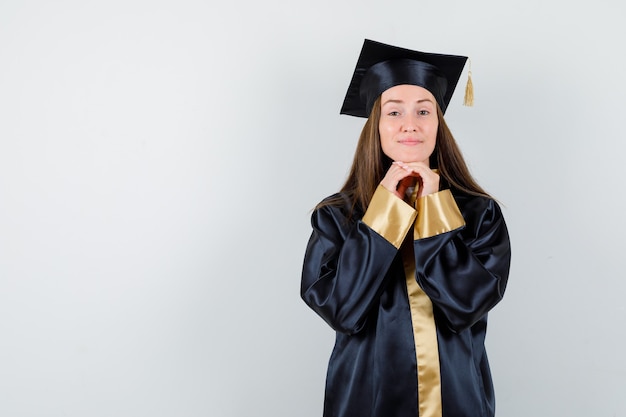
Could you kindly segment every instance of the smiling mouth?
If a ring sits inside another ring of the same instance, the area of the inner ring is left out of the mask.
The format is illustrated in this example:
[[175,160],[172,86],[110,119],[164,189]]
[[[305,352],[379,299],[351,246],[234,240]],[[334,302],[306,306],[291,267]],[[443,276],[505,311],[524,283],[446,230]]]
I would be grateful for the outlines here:
[[415,145],[423,143],[423,141],[415,139],[404,139],[406,140],[402,140],[398,141],[399,143],[407,145]]

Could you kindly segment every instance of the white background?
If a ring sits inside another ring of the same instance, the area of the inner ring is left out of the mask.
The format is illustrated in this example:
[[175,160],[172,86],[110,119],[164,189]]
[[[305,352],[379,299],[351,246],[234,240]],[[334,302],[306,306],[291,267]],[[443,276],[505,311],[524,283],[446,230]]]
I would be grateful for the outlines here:
[[310,208],[343,183],[363,120],[337,114],[364,38],[423,51],[470,55],[477,105],[463,108],[461,91],[454,96],[446,118],[479,182],[502,202],[512,238],[513,260],[507,295],[491,314],[488,342],[500,416],[626,416],[625,379],[624,235],[626,231],[623,157],[626,147],[622,124],[626,107],[624,5],[619,1],[369,1],[283,0],[228,2],[179,0],[39,1],[0,1],[0,416],[102,416],[321,417],[325,371],[335,335],[299,298],[300,268],[310,229]]

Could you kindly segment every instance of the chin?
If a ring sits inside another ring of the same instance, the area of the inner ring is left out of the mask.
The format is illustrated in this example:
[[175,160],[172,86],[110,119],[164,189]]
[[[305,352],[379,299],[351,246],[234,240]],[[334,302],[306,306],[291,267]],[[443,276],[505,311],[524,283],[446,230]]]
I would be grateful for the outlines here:
[[406,163],[413,162],[422,162],[427,164],[428,166],[429,162],[429,157],[419,156],[409,156],[411,155],[407,156],[406,155],[405,159],[399,159],[403,162],[408,162]]

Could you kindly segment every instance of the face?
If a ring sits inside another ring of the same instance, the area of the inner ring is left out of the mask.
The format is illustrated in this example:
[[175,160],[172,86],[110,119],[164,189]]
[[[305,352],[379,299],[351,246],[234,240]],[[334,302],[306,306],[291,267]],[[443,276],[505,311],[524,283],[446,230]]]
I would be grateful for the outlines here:
[[379,129],[382,151],[394,161],[409,162],[424,162],[428,164],[429,157],[434,151],[438,126],[436,103],[434,96],[427,89],[414,85],[397,85],[383,92],[381,96],[381,115],[379,125]]

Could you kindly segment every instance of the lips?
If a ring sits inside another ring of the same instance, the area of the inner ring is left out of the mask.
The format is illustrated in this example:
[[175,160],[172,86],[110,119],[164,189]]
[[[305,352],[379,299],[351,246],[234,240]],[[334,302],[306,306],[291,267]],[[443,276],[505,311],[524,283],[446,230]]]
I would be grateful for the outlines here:
[[423,141],[418,139],[410,138],[406,138],[408,139],[402,139],[398,141],[400,143],[406,145],[417,145],[423,143]]

